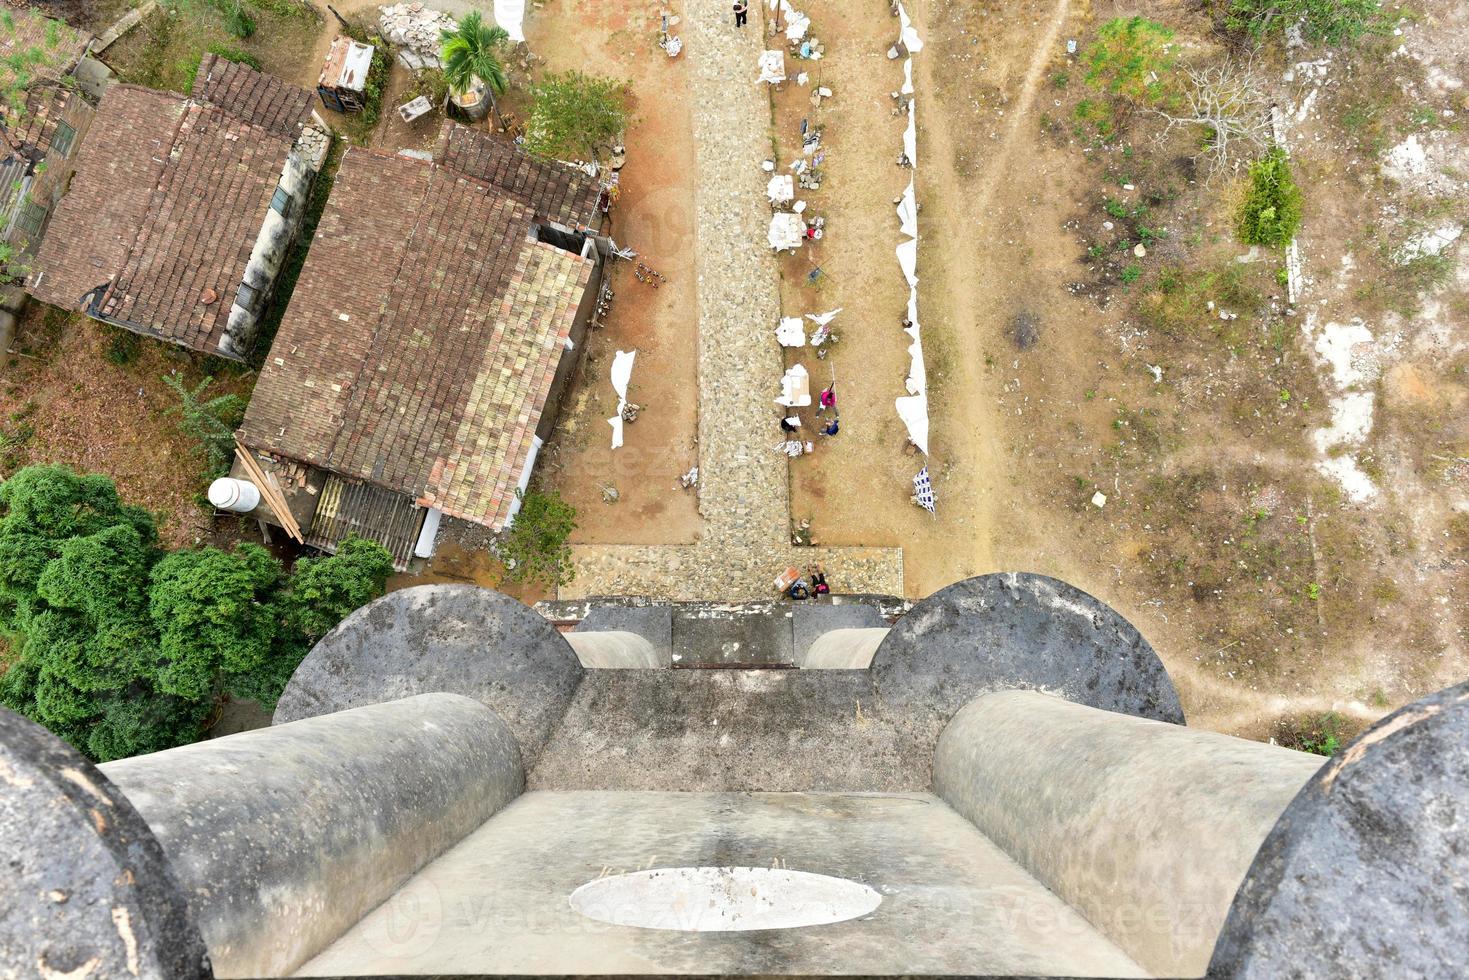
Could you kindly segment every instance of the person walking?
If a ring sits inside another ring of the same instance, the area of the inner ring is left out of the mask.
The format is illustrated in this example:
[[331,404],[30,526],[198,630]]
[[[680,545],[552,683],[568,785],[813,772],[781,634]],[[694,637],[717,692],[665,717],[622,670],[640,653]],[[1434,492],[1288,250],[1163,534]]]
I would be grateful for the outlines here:
[[746,26],[747,20],[748,4],[743,0],[735,0],[733,7],[736,28]]

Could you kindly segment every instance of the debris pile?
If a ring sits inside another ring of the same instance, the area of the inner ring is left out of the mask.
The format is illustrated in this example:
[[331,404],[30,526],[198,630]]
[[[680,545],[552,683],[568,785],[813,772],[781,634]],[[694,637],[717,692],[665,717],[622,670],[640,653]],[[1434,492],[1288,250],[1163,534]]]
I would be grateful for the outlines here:
[[380,27],[384,38],[396,47],[398,60],[408,69],[416,71],[426,67],[443,68],[440,56],[442,31],[456,31],[458,23],[447,13],[429,8],[418,2],[411,2],[380,8]]

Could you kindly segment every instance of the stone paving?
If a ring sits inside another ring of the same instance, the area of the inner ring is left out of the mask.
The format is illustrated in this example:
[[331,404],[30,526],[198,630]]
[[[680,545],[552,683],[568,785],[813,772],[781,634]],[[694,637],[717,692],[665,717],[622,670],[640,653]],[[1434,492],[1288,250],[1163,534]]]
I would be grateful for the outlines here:
[[770,105],[767,90],[755,82],[762,41],[759,7],[752,2],[750,25],[736,30],[727,0],[689,0],[680,27],[690,64],[696,167],[700,484],[700,511],[705,524],[700,542],[691,546],[584,545],[574,547],[575,581],[560,590],[562,599],[601,595],[640,595],[669,600],[764,598],[771,595],[773,578],[787,566],[823,562],[834,590],[844,593],[903,594],[902,552],[893,548],[792,548],[789,544],[789,470],[787,458],[773,449],[780,438],[774,401],[785,365],[772,332],[780,314],[777,267],[765,243],[770,212],[758,163],[770,155]]

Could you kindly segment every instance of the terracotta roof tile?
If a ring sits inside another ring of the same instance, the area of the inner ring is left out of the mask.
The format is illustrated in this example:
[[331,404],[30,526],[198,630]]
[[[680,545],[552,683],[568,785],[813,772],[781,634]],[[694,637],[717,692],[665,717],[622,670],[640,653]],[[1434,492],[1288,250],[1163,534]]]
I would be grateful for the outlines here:
[[527,205],[539,217],[577,228],[597,227],[601,218],[597,206],[600,195],[600,183],[568,164],[534,157],[521,150],[511,141],[482,130],[468,128],[446,120],[440,135],[436,155],[439,162],[492,185]]
[[424,161],[352,148],[345,156],[293,298],[254,392],[240,436],[248,445],[402,493],[446,513],[495,527],[503,525],[579,304],[595,263],[528,237],[534,216],[524,204],[480,181]]
[[[293,140],[240,119],[213,105],[129,85],[114,85],[104,97],[78,156],[71,188],[59,204],[36,260],[32,292],[40,300],[74,310],[91,290],[110,285],[100,302],[101,313],[182,345],[215,354],[237,289]],[[200,300],[209,289],[218,297],[207,306]]]
[[220,107],[240,119],[294,140],[303,127],[311,123],[314,99],[313,93],[304,88],[219,57],[207,52],[201,59],[192,91],[193,97]]

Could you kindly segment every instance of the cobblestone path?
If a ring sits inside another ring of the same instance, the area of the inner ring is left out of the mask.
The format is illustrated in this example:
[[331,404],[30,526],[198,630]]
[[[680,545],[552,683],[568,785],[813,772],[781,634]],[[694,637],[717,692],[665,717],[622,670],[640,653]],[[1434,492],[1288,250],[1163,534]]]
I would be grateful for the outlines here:
[[773,449],[779,439],[774,402],[784,364],[772,331],[780,315],[777,270],[765,244],[769,213],[759,161],[769,157],[770,105],[767,91],[755,82],[762,39],[759,7],[752,1],[751,22],[743,31],[734,28],[728,0],[688,0],[681,29],[690,63],[696,167],[699,372],[700,512],[705,524],[700,542],[690,546],[585,545],[574,548],[575,580],[559,591],[562,599],[601,595],[640,595],[665,599],[735,599],[769,597],[774,577],[786,566],[823,562],[835,592],[903,595],[902,550],[890,548],[792,548],[789,544],[789,476],[787,459]]

